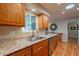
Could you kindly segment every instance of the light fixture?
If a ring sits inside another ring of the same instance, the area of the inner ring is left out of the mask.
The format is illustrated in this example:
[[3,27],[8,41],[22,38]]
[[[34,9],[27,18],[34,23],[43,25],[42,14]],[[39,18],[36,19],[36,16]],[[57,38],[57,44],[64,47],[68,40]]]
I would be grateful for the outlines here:
[[73,8],[75,5],[74,4],[70,4],[65,7],[66,10],[69,9]]
[[65,12],[62,12],[62,14],[65,14]]
[[79,10],[79,8],[76,9]]
[[62,3],[57,3],[59,5]]
[[37,10],[33,9],[31,10],[34,12]]

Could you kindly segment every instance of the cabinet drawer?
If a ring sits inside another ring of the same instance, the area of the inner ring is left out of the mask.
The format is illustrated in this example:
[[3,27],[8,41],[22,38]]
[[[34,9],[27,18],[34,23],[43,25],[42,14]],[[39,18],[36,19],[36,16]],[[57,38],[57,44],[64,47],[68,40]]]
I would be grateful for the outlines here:
[[13,53],[8,56],[28,56],[26,55],[31,54],[31,47],[26,47],[28,48],[25,48],[16,52]]
[[33,45],[32,44],[32,49],[33,51],[41,47],[42,46],[42,42],[38,42],[40,43],[37,43]]
[[41,42],[42,44],[43,45],[48,44],[48,40],[47,39]]
[[44,40],[40,42],[33,45],[32,44],[32,49],[33,51],[37,49],[46,44],[48,44],[48,40]]
[[31,56],[31,53],[28,54],[24,56]]
[[41,47],[37,49],[32,52],[32,56],[42,56],[42,47]]

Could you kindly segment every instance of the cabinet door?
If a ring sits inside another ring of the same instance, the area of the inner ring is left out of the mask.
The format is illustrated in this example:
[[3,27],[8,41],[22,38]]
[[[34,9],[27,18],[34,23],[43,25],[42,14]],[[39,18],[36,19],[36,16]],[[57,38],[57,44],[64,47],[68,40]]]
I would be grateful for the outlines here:
[[46,44],[42,46],[42,56],[48,56],[48,44]]
[[57,35],[57,45],[59,45],[60,41],[61,43],[62,35],[58,34],[60,35]]
[[31,54],[31,47],[26,47],[28,48],[25,48],[21,50],[20,50],[8,55],[9,56],[30,56]]
[[42,47],[39,48],[32,52],[32,55],[35,56],[42,56]]
[[54,50],[57,46],[57,36],[55,36],[54,39]]
[[52,38],[49,38],[49,55],[53,55],[52,54],[54,51],[55,46],[54,37],[50,37]]
[[31,53],[28,54],[24,56],[31,56]]
[[[7,20],[7,15],[6,11],[7,13],[6,6],[6,5],[1,3],[0,6],[0,24],[4,24],[8,21]],[[4,22],[5,22],[5,23],[4,23]]]
[[17,16],[17,6],[16,8],[17,4],[4,4],[6,5],[7,13],[7,23],[10,25],[16,25],[17,23],[17,19],[18,21]]
[[23,21],[24,23],[23,18],[24,16],[23,15],[24,11],[23,13],[23,8],[22,4],[21,4],[15,3],[17,4],[5,4],[7,5],[6,9],[7,7],[7,15],[8,21],[10,24],[11,22],[13,26],[14,25],[23,26]]
[[45,15],[43,15],[43,28],[48,29],[48,17]]
[[43,29],[43,16],[42,15],[38,15],[38,27],[39,29]]
[[24,21],[23,17],[24,19],[23,12],[23,8],[22,4],[18,3],[20,4],[16,3],[4,3],[0,4],[0,17],[1,15],[0,20],[0,24],[5,25],[13,25],[20,26],[18,25],[22,26],[23,24],[23,19]]
[[24,6],[22,4],[18,4],[17,7],[17,18],[16,16],[18,24],[18,25],[23,26],[24,26]]

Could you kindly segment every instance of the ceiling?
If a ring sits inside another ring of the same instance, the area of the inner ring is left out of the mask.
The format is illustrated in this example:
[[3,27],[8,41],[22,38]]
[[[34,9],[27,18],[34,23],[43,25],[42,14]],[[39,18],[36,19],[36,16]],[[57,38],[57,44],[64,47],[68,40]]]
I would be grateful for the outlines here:
[[[43,8],[40,4],[36,3],[24,3],[25,8],[27,11],[27,9],[31,11],[32,12],[36,13],[37,14],[43,13],[48,15],[50,14],[46,11],[47,10]],[[32,9],[35,9],[35,11],[32,11]]]
[[[41,3],[40,5],[48,11],[50,15],[49,17],[51,17],[49,18],[53,20],[66,19],[79,18],[79,10],[76,10],[76,8],[79,8],[79,3],[75,3],[75,7],[71,8],[72,9],[65,10],[65,6],[66,6],[71,3],[63,3],[59,4],[55,3]],[[65,12],[65,14],[62,14],[62,12]]]

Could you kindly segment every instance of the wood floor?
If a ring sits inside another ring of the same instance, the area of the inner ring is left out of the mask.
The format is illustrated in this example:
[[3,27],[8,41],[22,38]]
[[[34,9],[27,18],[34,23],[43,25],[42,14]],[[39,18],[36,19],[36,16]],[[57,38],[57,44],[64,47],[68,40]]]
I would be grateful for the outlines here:
[[71,42],[65,43],[63,42],[59,44],[52,55],[53,56],[79,56],[79,44],[76,44],[78,43],[73,40],[69,41]]

